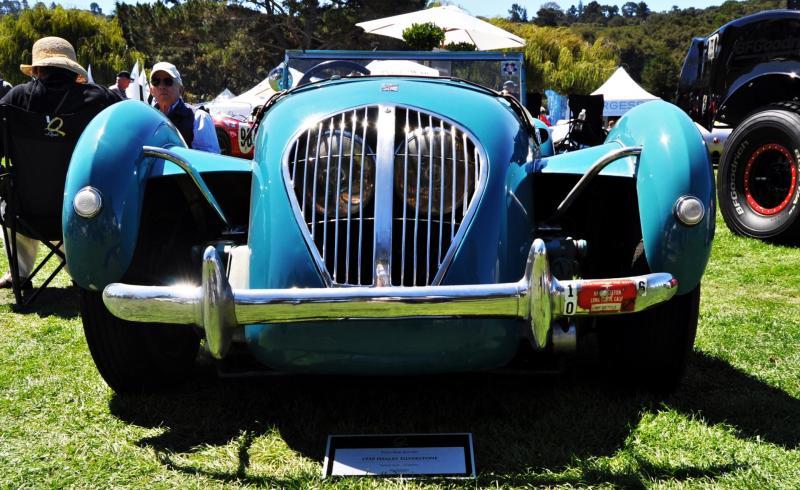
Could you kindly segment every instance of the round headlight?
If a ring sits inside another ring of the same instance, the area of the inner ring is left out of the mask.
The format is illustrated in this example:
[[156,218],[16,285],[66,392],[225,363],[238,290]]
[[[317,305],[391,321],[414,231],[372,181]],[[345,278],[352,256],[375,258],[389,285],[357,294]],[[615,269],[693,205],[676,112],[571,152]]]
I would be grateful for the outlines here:
[[84,218],[91,218],[96,216],[100,211],[102,207],[102,198],[100,192],[92,187],[88,186],[79,190],[76,194],[73,201],[73,208],[78,215]]
[[[329,218],[335,218],[337,210],[339,219],[347,219],[348,211],[352,217],[373,198],[375,177],[375,167],[371,149],[365,145],[360,137],[339,129],[324,131],[320,138],[316,161],[317,168],[316,181],[306,187],[306,198],[310,202],[315,198],[316,212],[325,215]],[[312,168],[306,173],[309,179],[313,178]]]
[[675,216],[684,224],[688,226],[693,226],[698,224],[703,220],[705,213],[705,208],[702,202],[697,198],[693,196],[682,196],[677,200],[674,208]]
[[405,142],[400,144],[395,153],[395,162],[394,173],[395,191],[398,196],[405,196],[406,205],[415,209],[419,206],[420,215],[427,215],[429,206],[432,215],[449,214],[464,204],[463,189],[465,175],[472,175],[474,171],[474,163],[470,161],[465,169],[463,140],[454,136],[454,128],[449,130],[438,127],[428,127],[408,132]]

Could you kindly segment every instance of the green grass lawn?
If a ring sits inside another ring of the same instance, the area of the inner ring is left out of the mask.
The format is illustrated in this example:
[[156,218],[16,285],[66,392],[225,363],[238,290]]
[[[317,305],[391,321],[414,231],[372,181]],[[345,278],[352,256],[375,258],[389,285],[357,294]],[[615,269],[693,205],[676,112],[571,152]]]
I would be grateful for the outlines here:
[[561,375],[535,376],[468,375],[402,378],[280,377],[249,379],[218,379],[209,366],[201,366],[189,384],[169,395],[126,397],[111,393],[96,371],[86,347],[76,306],[76,293],[63,272],[32,314],[15,313],[11,292],[0,292],[0,488],[91,487],[174,488],[237,487],[241,486],[365,488],[380,487],[476,487],[475,481],[407,481],[372,479],[320,480],[321,464],[327,434],[374,433],[473,432],[479,487],[555,487],[800,488],[800,248],[782,247],[732,236],[720,221],[711,262],[704,280],[699,335],[683,386],[665,399],[619,389],[590,366],[578,365]]

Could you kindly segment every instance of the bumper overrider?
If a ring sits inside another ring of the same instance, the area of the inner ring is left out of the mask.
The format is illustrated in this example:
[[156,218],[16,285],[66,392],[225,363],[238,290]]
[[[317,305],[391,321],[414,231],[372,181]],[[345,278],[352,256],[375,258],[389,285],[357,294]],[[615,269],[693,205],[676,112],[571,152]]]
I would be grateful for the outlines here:
[[551,275],[544,241],[535,239],[530,250],[524,276],[518,283],[415,287],[295,288],[283,289],[232,289],[224,273],[224,268],[216,250],[208,246],[203,255],[202,285],[198,287],[143,286],[114,283],[107,286],[103,293],[104,304],[114,316],[128,321],[191,325],[204,328],[208,350],[215,358],[226,356],[235,329],[246,324],[303,322],[333,320],[424,318],[513,318],[527,322],[525,333],[536,348],[542,349],[555,340],[552,324],[558,318],[631,313],[638,312],[669,300],[677,293],[678,282],[670,273],[658,273],[620,278],[560,281]]

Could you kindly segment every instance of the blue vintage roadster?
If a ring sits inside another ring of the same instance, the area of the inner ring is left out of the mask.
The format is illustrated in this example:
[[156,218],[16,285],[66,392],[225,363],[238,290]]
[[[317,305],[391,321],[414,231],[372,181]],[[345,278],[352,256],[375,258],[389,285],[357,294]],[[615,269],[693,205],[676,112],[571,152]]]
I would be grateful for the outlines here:
[[255,159],[245,160],[188,150],[178,131],[158,112],[134,100],[116,104],[98,115],[81,136],[68,171],[63,212],[65,247],[71,276],[81,289],[81,314],[90,351],[104,380],[118,392],[152,390],[180,382],[190,371],[201,347],[217,359],[246,355],[268,370],[305,373],[396,374],[486,370],[512,365],[523,356],[569,356],[583,340],[593,338],[616,376],[659,390],[674,388],[680,379],[696,331],[701,280],[714,236],[714,193],[711,166],[700,134],[684,112],[665,102],[649,102],[626,113],[602,145],[555,156],[546,132],[513,95],[498,91],[513,76],[520,85],[525,76],[507,67],[516,55],[467,53],[388,55],[438,71],[434,74],[375,74],[367,67],[378,53],[291,54],[284,65],[304,73],[264,107],[255,125]]

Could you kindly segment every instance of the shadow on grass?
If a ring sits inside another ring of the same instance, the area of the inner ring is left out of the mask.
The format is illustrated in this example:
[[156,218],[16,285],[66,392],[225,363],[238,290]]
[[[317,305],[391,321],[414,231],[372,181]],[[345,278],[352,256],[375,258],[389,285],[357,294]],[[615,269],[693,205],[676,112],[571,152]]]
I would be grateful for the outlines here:
[[[16,306],[13,293],[10,289],[6,290],[5,298],[0,301],[10,306],[11,311],[21,314],[35,314],[42,317],[56,316],[65,319],[71,319],[79,316],[79,302],[78,289],[75,285],[65,287],[48,287],[43,289],[30,305],[26,306]],[[29,297],[33,292],[23,292],[23,299]]]
[[717,476],[735,470],[734,466],[691,469],[644,467],[638,472],[620,474],[594,467],[585,468],[578,482],[559,476],[521,474],[531,468],[558,471],[580,459],[612,455],[619,450],[644,411],[658,409],[662,402],[681,411],[702,416],[712,424],[722,421],[738,429],[743,437],[758,437],[791,449],[800,442],[800,401],[736,370],[728,364],[697,353],[691,359],[686,380],[678,392],[665,399],[616,389],[599,374],[571,373],[555,376],[526,376],[482,374],[415,377],[354,377],[292,376],[218,381],[208,370],[200,372],[183,390],[169,394],[134,397],[115,395],[109,404],[113,414],[127,422],[147,427],[166,427],[164,434],[139,441],[141,445],[155,449],[164,464],[177,470],[200,474],[203,470],[177,465],[170,454],[188,452],[201,444],[220,445],[239,440],[239,469],[235,472],[205,475],[221,480],[277,485],[288,482],[247,479],[249,441],[275,428],[290,448],[313,460],[322,461],[327,434],[473,432],[476,448],[476,462],[480,471],[508,484],[608,483],[629,486],[643,486],[646,478],[686,479]]

